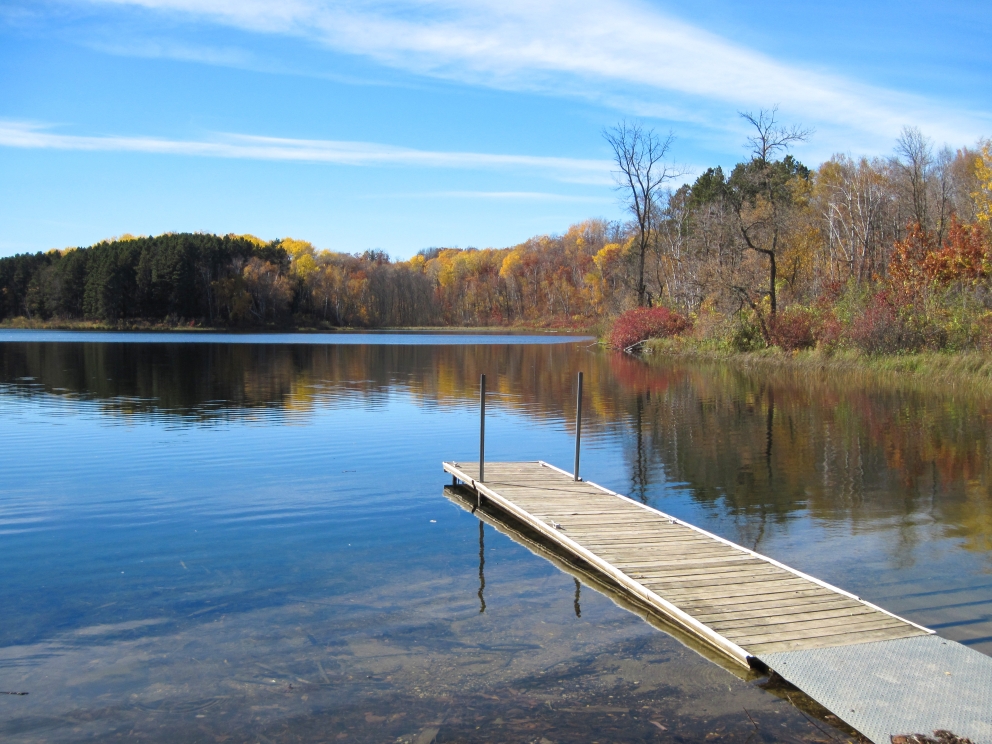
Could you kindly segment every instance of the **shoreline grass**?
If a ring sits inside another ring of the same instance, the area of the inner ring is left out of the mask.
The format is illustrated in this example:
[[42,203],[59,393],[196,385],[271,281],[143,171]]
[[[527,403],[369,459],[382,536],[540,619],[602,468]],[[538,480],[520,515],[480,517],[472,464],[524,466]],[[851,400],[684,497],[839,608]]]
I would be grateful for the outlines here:
[[976,351],[936,352],[872,355],[853,350],[813,350],[788,352],[774,347],[756,351],[740,352],[676,338],[650,340],[642,346],[642,357],[649,363],[678,360],[727,364],[748,371],[772,371],[820,381],[824,379],[853,384],[910,387],[936,392],[992,395],[992,353]]

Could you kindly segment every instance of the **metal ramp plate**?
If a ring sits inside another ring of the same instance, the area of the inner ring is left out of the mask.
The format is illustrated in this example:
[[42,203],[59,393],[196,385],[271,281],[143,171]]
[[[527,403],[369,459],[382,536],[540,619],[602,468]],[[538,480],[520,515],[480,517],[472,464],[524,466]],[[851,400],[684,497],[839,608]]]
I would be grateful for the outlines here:
[[763,663],[877,744],[889,744],[892,735],[919,733],[930,735],[941,729],[969,738],[976,744],[992,744],[992,658],[958,643],[932,635],[819,649],[763,654],[757,656]]

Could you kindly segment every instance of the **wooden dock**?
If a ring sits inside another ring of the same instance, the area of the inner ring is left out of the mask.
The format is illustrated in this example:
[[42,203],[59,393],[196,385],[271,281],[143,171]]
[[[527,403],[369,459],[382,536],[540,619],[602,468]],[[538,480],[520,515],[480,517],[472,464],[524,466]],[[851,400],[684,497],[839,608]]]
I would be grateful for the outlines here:
[[543,462],[485,463],[485,482],[478,482],[478,464],[467,462],[445,462],[444,470],[520,521],[548,537],[575,556],[587,562],[649,606],[741,664],[750,667],[761,655],[928,635],[932,631],[894,615],[843,590],[590,482],[573,480],[572,475]]
[[727,659],[726,668],[773,670],[876,744],[889,744],[892,736],[947,730],[979,744],[992,744],[992,658],[888,612],[848,592],[621,495],[541,462],[486,463],[483,482],[476,462],[446,462],[443,469],[468,488],[478,507],[501,511],[583,567],[680,632],[674,636],[691,639],[690,647],[713,650],[712,658]]

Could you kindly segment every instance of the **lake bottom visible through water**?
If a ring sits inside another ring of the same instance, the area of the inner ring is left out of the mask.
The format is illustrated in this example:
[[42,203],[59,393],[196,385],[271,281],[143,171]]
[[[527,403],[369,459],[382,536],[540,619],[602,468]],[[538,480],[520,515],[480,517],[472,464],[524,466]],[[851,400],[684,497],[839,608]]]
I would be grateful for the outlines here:
[[178,570],[202,573],[189,608],[135,613],[133,596],[119,597],[125,606],[117,610],[110,591],[98,597],[111,607],[93,607],[101,622],[76,628],[41,642],[5,648],[0,659],[6,684],[31,691],[29,696],[4,701],[3,740],[50,741],[120,738],[151,741],[539,741],[608,741],[703,740],[707,735],[746,738],[755,730],[748,715],[775,741],[788,730],[816,733],[789,703],[760,690],[760,681],[744,682],[614,605],[609,599],[576,583],[486,525],[481,539],[489,541],[482,585],[478,575],[478,529],[471,516],[447,506],[433,509],[434,527],[453,552],[447,565],[425,568],[382,559],[353,532],[352,573],[343,584],[333,575],[342,556],[319,557],[301,547],[299,559],[307,564],[289,587],[261,589],[225,567],[207,568],[195,557]]

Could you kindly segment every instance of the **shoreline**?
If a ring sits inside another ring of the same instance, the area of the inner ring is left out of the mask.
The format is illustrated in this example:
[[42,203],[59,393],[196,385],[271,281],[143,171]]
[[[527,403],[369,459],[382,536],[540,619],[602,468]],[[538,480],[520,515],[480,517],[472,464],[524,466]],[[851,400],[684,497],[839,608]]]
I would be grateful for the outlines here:
[[560,325],[520,324],[492,326],[407,326],[357,327],[269,324],[258,326],[234,326],[199,324],[173,324],[138,319],[116,323],[97,321],[39,321],[21,317],[0,321],[0,330],[10,330],[95,332],[188,333],[263,334],[295,333],[306,334],[406,333],[466,334],[481,335],[582,335],[600,337],[600,329],[595,325]]
[[[774,348],[743,352],[704,346],[684,339],[656,338],[645,342],[640,353],[633,355],[651,366],[673,361],[720,364],[746,371],[776,372],[812,380],[832,376],[854,384],[917,387],[939,385],[943,393],[992,394],[992,353],[976,351],[930,352],[878,355],[869,355],[853,350],[813,350],[789,352]],[[40,321],[20,317],[0,321],[0,330],[147,333],[210,333],[235,335],[258,334],[346,335],[391,333],[395,334],[482,335],[579,335],[595,337],[602,346],[602,330],[599,324],[521,324],[490,326],[408,326],[375,328],[301,325],[230,326],[198,324],[175,324],[137,319],[116,323],[80,320],[66,321]]]
[[[783,373],[811,380],[834,376],[836,382],[846,382],[862,385],[879,385],[917,388],[925,386],[931,392],[975,394],[992,394],[992,353],[976,351],[936,352],[921,352],[901,354],[870,355],[850,350],[827,351],[817,350],[789,352],[774,348],[748,352],[740,352],[690,346],[670,339],[652,339],[645,343],[640,358],[650,365],[674,361],[687,361],[723,364],[743,370]],[[940,390],[932,390],[935,384],[940,386]]]

